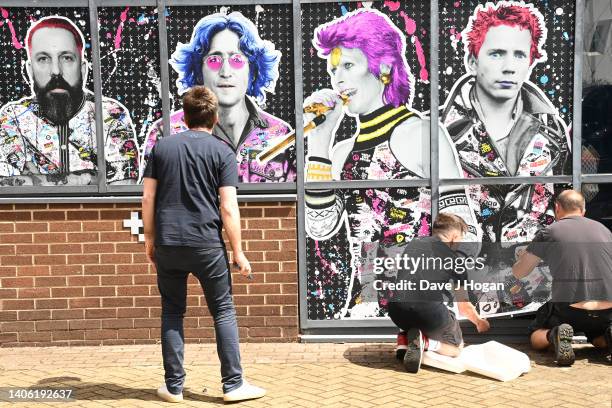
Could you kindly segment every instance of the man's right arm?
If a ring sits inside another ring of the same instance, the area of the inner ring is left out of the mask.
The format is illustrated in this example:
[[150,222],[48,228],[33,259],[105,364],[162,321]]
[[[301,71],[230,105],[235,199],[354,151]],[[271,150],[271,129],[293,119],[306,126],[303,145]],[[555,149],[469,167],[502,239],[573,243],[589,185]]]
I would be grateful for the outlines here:
[[232,186],[224,186],[219,188],[220,202],[220,211],[223,224],[228,237],[233,254],[234,263],[238,265],[240,273],[245,276],[251,275],[251,268],[250,264],[242,250],[240,214],[237,199],[236,187]]

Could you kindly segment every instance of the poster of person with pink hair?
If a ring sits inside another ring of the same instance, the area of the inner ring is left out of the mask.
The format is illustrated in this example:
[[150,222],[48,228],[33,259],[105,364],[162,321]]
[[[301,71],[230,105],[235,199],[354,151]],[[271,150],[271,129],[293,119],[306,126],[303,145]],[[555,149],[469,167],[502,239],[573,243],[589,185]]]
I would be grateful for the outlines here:
[[[343,181],[421,179],[429,177],[430,123],[413,105],[416,83],[406,56],[411,54],[417,65],[422,64],[419,73],[419,87],[428,87],[425,52],[420,39],[427,31],[417,30],[415,26],[427,27],[426,11],[415,5],[403,5],[417,9],[400,9],[400,3],[385,2],[386,12],[368,6],[348,12],[344,5],[339,10],[342,15],[314,27],[308,61],[317,58],[324,62],[326,78],[311,78],[319,86],[311,92],[306,91],[304,104],[307,144],[306,181]],[[307,190],[305,195],[306,207],[306,228],[308,235],[308,301],[310,318],[367,319],[385,317],[389,294],[377,289],[375,281],[386,278],[376,275],[371,263],[379,251],[396,250],[414,238],[430,234],[431,212],[430,188],[374,188],[361,189]],[[459,177],[461,172],[450,140],[441,128],[440,161],[445,164],[440,172],[445,177]],[[465,217],[467,222],[473,224],[472,214],[467,204],[464,187],[442,188],[442,193],[455,198],[456,204],[445,209]],[[310,83],[311,65],[306,63],[304,83]],[[411,49],[407,47],[406,32],[412,32]],[[387,15],[387,10],[401,24],[405,32]],[[412,19],[415,13],[422,13],[419,20]]]
[[[567,125],[561,114],[568,118],[572,102],[563,91],[572,89],[571,74],[573,45],[568,35],[573,23],[573,6],[571,2],[557,0],[540,4],[510,1],[480,4],[467,14],[465,7],[456,7],[455,3],[445,2],[441,8],[446,17],[442,32],[450,35],[443,36],[440,63],[442,91],[446,94],[445,103],[440,112],[440,118],[453,142],[459,158],[463,178],[486,177],[543,176],[571,174],[571,145]],[[500,313],[505,301],[511,300],[516,308],[523,309],[531,302],[533,309],[539,305],[534,293],[547,294],[551,280],[544,269],[530,275],[529,282],[514,282],[510,270],[518,243],[531,241],[536,232],[554,221],[553,202],[556,186],[550,182],[545,184],[468,185],[468,195],[480,228],[484,246],[496,250],[486,255],[500,258],[498,264],[492,264],[489,273],[496,273],[500,282],[507,281],[514,293],[484,293],[476,299],[487,314]],[[462,74],[451,87],[446,86],[456,73]],[[552,100],[560,103],[561,109],[556,108]]]

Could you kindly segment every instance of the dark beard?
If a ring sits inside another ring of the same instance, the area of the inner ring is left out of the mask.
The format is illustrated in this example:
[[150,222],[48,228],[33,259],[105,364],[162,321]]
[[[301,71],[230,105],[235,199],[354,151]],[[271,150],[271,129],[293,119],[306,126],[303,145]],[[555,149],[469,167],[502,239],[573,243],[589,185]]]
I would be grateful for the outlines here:
[[[78,110],[81,106],[84,94],[82,87],[82,79],[74,87],[69,85],[60,75],[54,75],[46,85],[41,88],[34,80],[34,89],[39,106],[41,114],[55,124],[66,124]],[[63,89],[69,92],[67,94],[63,93],[58,94],[49,92],[54,89]]]

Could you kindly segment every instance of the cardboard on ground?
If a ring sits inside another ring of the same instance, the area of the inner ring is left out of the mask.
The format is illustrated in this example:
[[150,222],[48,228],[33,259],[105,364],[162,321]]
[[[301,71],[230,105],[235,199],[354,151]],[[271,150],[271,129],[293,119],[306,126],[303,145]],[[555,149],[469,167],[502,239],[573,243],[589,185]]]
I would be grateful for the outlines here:
[[492,378],[502,381],[508,381],[516,378],[530,370],[530,361],[527,355],[519,351],[494,341],[489,341],[487,343],[465,347],[459,357],[454,358],[441,355],[430,351],[426,351],[423,356],[423,364],[444,370],[456,373],[460,373],[466,371],[471,371]]

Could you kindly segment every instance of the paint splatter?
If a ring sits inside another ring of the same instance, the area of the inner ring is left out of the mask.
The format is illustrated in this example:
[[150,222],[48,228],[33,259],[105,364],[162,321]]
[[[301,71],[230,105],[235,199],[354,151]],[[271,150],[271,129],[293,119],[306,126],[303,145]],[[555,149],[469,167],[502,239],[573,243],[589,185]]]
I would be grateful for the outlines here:
[[549,81],[549,79],[547,75],[542,75],[540,78],[540,83],[542,83],[544,85],[548,83]]
[[255,21],[255,25],[258,26],[259,22],[258,22],[260,15],[260,14],[265,12],[265,9],[260,5],[256,5],[255,8],[256,14]]
[[121,47],[122,33],[125,22],[127,20],[127,16],[130,7],[126,7],[126,9],[121,13],[120,18],[121,21],[117,29],[117,30],[114,41],[114,45],[115,49],[119,49]]
[[421,43],[419,39],[416,35],[412,35],[416,32],[416,24],[415,20],[409,17],[405,12],[401,11],[400,14],[404,20],[407,34],[412,36],[411,39],[414,45],[417,58],[420,67],[419,74],[419,78],[423,81],[428,81],[428,72],[426,68],[426,60],[424,51]]
[[388,7],[390,11],[394,12],[398,10],[400,6],[400,1],[396,1],[386,0],[384,2],[384,6]]
[[18,50],[23,48],[23,45],[21,44],[17,38],[15,30],[11,20],[9,18],[9,11],[3,8],[0,8],[2,16],[5,19],[11,33],[13,47]]

